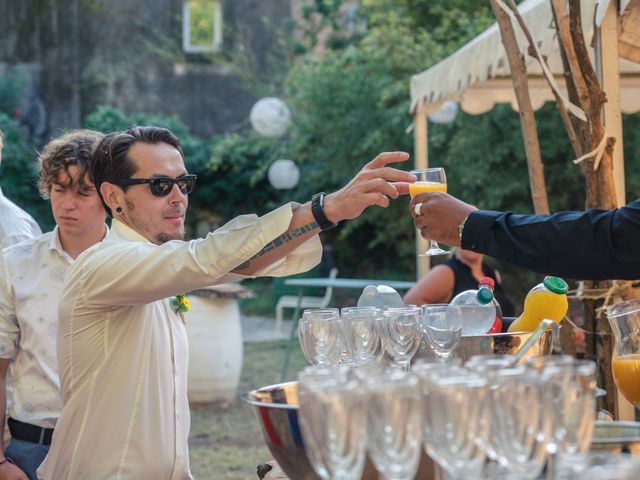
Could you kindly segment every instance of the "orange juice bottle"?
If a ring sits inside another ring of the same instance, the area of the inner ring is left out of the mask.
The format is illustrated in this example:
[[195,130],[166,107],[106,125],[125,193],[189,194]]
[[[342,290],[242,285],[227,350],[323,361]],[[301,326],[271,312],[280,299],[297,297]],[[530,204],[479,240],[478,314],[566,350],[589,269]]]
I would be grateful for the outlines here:
[[640,383],[638,380],[640,377],[640,354],[631,354],[620,356],[614,356],[612,363],[613,376],[616,384],[627,400],[636,406],[640,405]]
[[508,332],[529,332],[535,330],[543,319],[549,319],[559,322],[564,318],[568,309],[568,301],[566,295],[568,288],[567,283],[561,278],[558,277],[546,276],[542,283],[532,288],[526,297],[524,305],[524,312],[508,327]]

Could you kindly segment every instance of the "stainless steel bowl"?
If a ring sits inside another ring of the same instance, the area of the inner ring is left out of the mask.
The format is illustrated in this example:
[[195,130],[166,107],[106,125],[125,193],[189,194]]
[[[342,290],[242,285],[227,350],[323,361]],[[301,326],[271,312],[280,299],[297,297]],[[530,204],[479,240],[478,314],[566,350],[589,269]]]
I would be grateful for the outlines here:
[[[496,354],[512,355],[516,353],[532,334],[527,332],[522,332],[518,333],[509,333],[491,334],[471,336],[463,336],[453,355],[466,360],[475,355]],[[527,358],[546,355],[551,353],[553,341],[552,330],[546,330],[531,348],[522,358],[520,362],[524,362]],[[433,354],[427,345],[423,344],[415,357],[420,358],[433,357]]]
[[[298,405],[297,382],[287,382],[257,389],[248,393],[244,400],[252,406],[267,445],[273,457],[287,476],[293,480],[319,480],[308,460],[305,451],[298,421]],[[466,360],[475,354],[514,354],[532,334],[528,333],[505,333],[463,337],[456,350],[456,354]],[[545,355],[551,353],[552,339],[551,331],[546,331],[534,345],[524,358]],[[423,452],[416,480],[429,480],[434,478],[434,473],[437,469],[431,459]],[[362,480],[375,480],[379,478],[370,460],[367,459]],[[422,349],[417,356],[427,356],[432,352]]]
[[[292,480],[320,480],[309,463],[304,447],[298,421],[298,405],[297,382],[287,382],[257,389],[248,393],[244,400],[252,406],[267,445],[274,459],[286,475]],[[416,480],[434,480],[434,465],[430,458],[423,453]],[[361,480],[375,480],[380,478],[371,461],[367,458]]]

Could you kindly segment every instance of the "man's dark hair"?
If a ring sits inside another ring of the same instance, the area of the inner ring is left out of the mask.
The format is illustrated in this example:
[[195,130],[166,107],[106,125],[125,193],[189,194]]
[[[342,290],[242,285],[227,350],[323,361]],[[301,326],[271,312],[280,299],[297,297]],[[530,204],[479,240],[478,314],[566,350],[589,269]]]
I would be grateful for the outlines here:
[[[90,130],[74,130],[50,141],[37,156],[40,164],[38,185],[42,198],[49,198],[53,183],[57,183],[60,172],[65,172],[68,177],[68,183],[62,187],[82,190],[87,187],[85,180],[88,173],[91,179],[90,166],[94,149],[100,140],[105,136],[101,132]],[[69,172],[69,166],[76,166],[78,170],[78,176],[75,183]]]
[[[131,178],[139,168],[129,155],[130,147],[136,143],[143,143],[152,144],[165,143],[176,148],[183,158],[182,146],[180,141],[169,129],[151,126],[133,126],[125,131],[107,134],[95,150],[91,168],[92,178],[101,201],[108,215],[112,217],[112,212],[104,200],[100,190],[102,183],[107,182],[115,185],[121,180]],[[125,190],[127,187],[119,187]]]

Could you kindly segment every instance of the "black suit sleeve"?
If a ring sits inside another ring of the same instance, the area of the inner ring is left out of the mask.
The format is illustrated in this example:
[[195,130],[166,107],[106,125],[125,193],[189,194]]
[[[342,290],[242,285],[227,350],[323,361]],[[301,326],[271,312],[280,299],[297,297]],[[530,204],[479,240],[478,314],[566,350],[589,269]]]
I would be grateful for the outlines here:
[[608,279],[623,279],[634,280],[640,278],[640,199],[618,209],[609,211],[595,209],[584,212],[561,212],[551,215],[518,215],[511,213],[480,211],[472,213],[465,224],[461,244],[462,248],[485,254],[526,268],[540,273],[568,278],[597,280]]

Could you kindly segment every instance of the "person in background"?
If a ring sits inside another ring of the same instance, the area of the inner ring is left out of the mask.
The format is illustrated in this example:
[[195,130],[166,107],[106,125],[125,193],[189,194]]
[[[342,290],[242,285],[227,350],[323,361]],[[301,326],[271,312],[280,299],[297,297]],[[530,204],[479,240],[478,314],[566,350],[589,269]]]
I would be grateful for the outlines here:
[[640,198],[614,210],[591,209],[583,212],[560,212],[550,215],[520,215],[509,212],[499,212],[478,210],[474,207],[446,193],[421,193],[410,200],[409,206],[415,225],[425,239],[432,239],[451,246],[457,246],[503,260],[539,273],[573,279],[592,280],[615,279],[635,280],[640,278]]
[[180,141],[170,130],[154,127],[133,127],[128,130],[107,135],[97,147],[92,160],[92,177],[108,214],[113,218],[108,238],[84,252],[69,272],[60,303],[58,351],[63,409],[55,429],[51,449],[37,473],[44,480],[75,479],[191,479],[188,445],[190,414],[187,398],[188,306],[183,300],[183,293],[234,279],[262,276],[283,276],[308,270],[320,262],[322,247],[318,234],[341,221],[358,217],[368,206],[388,206],[390,199],[409,192],[407,182],[414,182],[416,177],[388,164],[408,160],[408,154],[401,152],[381,153],[340,190],[326,195],[321,191],[304,204],[290,203],[262,216],[242,214],[203,238],[184,241],[184,221],[190,193],[195,189],[196,177],[186,171]]
[[5,412],[8,411],[8,423],[12,438],[6,450],[2,439],[0,445],[5,456],[0,457],[0,480],[36,480],[36,470],[47,454],[55,425],[62,407],[56,353],[56,339],[58,327],[58,303],[67,272],[80,253],[104,238],[106,232],[105,213],[89,175],[89,164],[94,145],[103,137],[101,133],[85,130],[69,133],[48,143],[40,155],[39,187],[42,195],[50,200],[56,226],[53,231],[7,248],[0,253],[0,409],[3,425]]
[[482,277],[490,277],[495,281],[494,296],[500,305],[504,317],[512,317],[516,314],[513,300],[508,296],[504,290],[499,272],[483,261],[483,255],[467,250],[456,248],[450,259],[445,263],[435,266],[408,291],[404,297],[404,303],[418,305],[440,303],[449,303],[452,298],[463,291],[478,288],[478,283]]
[[[9,246],[27,239],[36,237],[42,234],[42,232],[36,221],[26,212],[5,196],[0,187],[0,250],[5,247]],[[3,134],[0,129],[0,164],[2,159],[2,151],[4,146],[3,139]]]

